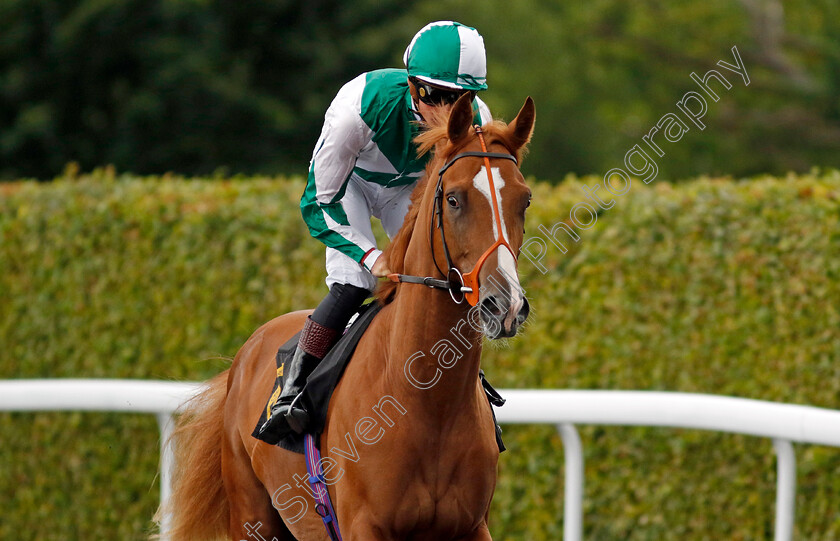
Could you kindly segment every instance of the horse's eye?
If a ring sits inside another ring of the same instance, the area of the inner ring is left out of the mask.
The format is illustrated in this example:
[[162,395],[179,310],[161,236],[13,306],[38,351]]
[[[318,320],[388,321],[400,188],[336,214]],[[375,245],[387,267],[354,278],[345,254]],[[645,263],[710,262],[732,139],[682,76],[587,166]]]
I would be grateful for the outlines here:
[[531,204],[532,197],[530,194],[526,204],[525,208],[529,208]]
[[449,196],[447,199],[448,204],[451,208],[456,209],[460,208],[460,204],[457,199],[453,196]]

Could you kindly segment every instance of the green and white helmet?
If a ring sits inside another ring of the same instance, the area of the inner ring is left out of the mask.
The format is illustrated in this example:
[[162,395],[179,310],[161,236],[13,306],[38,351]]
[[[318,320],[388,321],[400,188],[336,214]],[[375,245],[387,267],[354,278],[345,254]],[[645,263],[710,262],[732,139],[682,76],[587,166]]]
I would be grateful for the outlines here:
[[486,89],[486,58],[483,38],[475,29],[453,21],[436,21],[428,24],[416,34],[406,49],[403,59],[409,75],[430,84],[448,88],[478,91]]

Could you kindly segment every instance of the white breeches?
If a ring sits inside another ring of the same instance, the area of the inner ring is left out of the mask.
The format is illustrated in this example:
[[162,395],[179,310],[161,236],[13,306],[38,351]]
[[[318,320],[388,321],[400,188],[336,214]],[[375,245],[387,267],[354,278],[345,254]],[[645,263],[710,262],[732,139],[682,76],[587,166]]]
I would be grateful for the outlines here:
[[[417,183],[390,188],[362,180],[353,174],[348,182],[344,196],[341,200],[342,206],[350,224],[354,229],[375,244],[375,239],[371,224],[371,216],[379,218],[384,230],[391,240],[402,226],[410,201],[410,195]],[[378,280],[366,269],[353,259],[337,250],[327,247],[326,252],[327,287],[331,287],[334,283],[344,283],[374,291]]]

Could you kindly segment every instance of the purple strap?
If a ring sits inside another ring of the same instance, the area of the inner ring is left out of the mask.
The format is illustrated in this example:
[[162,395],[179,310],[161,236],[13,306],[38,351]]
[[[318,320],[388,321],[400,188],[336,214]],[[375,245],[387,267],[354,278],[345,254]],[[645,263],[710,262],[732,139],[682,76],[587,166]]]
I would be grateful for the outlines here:
[[321,460],[321,454],[315,441],[315,437],[311,434],[306,434],[304,444],[307,470],[311,487],[316,500],[316,511],[322,519],[329,538],[333,541],[343,541],[340,532],[336,515],[332,505],[328,490],[320,464]]

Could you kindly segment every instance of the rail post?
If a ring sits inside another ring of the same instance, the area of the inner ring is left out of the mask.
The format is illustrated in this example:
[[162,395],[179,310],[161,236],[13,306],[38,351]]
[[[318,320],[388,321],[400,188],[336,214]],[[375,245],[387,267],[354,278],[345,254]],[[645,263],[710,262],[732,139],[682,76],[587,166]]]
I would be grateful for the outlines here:
[[582,506],[584,479],[584,460],[581,440],[575,426],[569,423],[561,423],[556,426],[563,441],[565,457],[564,517],[564,541],[581,541],[582,537],[583,514]]

